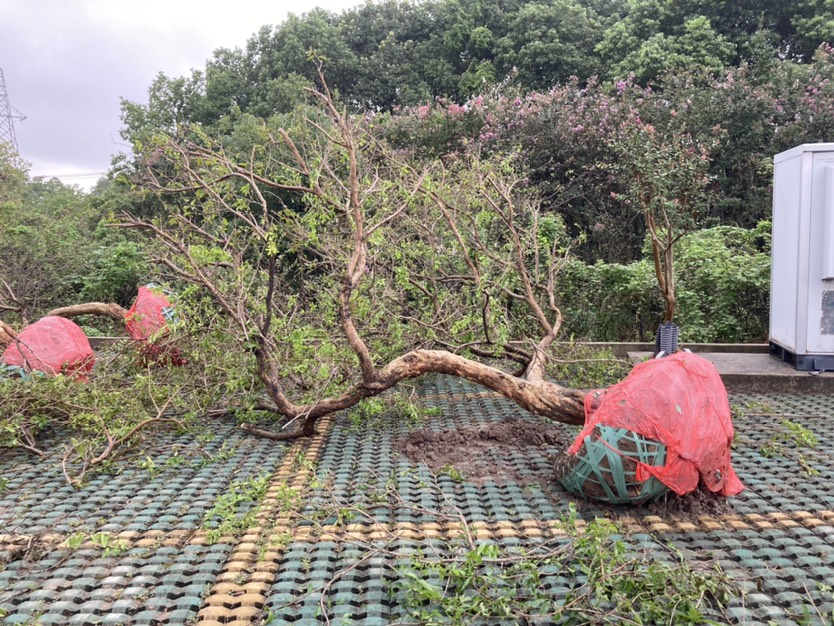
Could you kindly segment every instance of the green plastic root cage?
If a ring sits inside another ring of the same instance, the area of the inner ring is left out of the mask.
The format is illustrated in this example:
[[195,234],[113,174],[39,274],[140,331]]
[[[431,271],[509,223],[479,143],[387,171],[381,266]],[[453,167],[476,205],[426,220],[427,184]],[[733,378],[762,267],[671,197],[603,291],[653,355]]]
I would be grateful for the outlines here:
[[668,487],[654,477],[639,482],[636,477],[636,460],[648,465],[661,466],[665,463],[666,449],[665,444],[644,437],[627,429],[598,425],[593,434],[586,437],[584,443],[575,456],[567,457],[570,461],[558,478],[560,483],[570,492],[583,497],[613,504],[638,504],[655,499],[668,491]]

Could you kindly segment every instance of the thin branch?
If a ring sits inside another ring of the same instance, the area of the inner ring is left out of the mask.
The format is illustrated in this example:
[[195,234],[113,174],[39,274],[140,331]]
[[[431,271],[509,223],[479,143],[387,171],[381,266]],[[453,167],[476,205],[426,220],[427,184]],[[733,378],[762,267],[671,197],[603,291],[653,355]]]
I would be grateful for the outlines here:
[[[383,219],[377,223],[368,227],[367,232],[368,237],[381,227],[386,225],[398,217],[406,211],[409,204],[409,200],[404,200],[398,208]],[[422,186],[426,176],[425,172],[420,175],[418,180],[413,187],[410,193],[411,196],[415,195],[421,186]]]

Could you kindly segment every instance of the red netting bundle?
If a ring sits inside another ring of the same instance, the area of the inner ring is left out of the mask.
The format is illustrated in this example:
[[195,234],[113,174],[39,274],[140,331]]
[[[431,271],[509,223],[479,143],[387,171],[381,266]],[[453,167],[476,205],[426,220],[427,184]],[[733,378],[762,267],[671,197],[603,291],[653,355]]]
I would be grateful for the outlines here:
[[125,315],[125,321],[127,332],[136,341],[147,341],[166,333],[168,326],[168,321],[172,318],[173,308],[169,300],[161,289],[150,286],[139,286],[138,294],[133,304]]
[[672,355],[638,364],[624,380],[606,390],[586,395],[586,424],[567,452],[574,456],[585,443],[586,437],[592,437],[598,426],[625,429],[666,446],[664,464],[653,465],[637,461],[635,476],[639,482],[654,477],[680,495],[696,490],[700,481],[710,490],[726,496],[734,495],[745,489],[730,464],[730,448],[734,433],[726,389],[714,365],[702,357],[687,352],[679,352]]
[[24,328],[8,346],[2,356],[2,362],[7,365],[21,367],[25,372],[38,371],[50,375],[61,373],[74,376],[79,379],[86,382],[95,362],[95,356],[86,335],[78,325],[66,318],[54,316],[47,316]]
[[169,328],[169,323],[174,320],[174,309],[164,290],[153,285],[139,286],[137,297],[129,310],[125,313],[125,321],[126,329],[131,338],[144,345],[143,350],[144,356],[156,362],[163,360],[175,365],[182,365],[186,363],[179,349],[166,343],[166,338]]

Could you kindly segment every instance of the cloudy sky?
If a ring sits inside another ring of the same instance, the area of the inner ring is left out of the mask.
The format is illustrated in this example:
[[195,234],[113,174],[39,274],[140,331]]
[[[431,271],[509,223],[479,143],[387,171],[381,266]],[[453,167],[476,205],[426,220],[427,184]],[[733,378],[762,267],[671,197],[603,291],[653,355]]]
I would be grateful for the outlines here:
[[216,48],[244,47],[246,40],[262,26],[279,24],[291,12],[301,14],[317,6],[336,12],[360,4],[362,0],[222,0],[0,0],[0,66],[4,74],[9,103],[27,118],[14,124],[21,157],[31,164],[30,176],[57,176],[65,182],[89,189],[109,166],[111,155],[126,150],[120,138],[119,98],[145,103],[149,86],[159,71],[173,77],[189,74],[191,69],[202,69]]

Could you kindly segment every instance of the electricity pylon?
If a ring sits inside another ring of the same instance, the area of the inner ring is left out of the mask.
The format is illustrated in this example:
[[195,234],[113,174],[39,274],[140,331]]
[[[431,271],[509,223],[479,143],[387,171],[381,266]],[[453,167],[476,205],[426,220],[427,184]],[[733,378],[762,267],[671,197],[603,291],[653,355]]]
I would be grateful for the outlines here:
[[21,121],[26,118],[22,113],[10,105],[9,101],[2,68],[0,68],[0,143],[5,143],[9,145],[15,163],[18,164],[20,160],[14,125],[15,121]]

